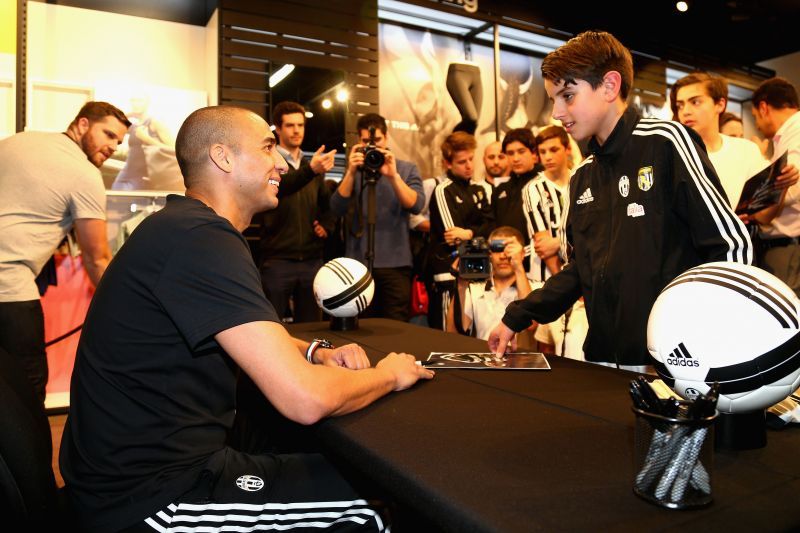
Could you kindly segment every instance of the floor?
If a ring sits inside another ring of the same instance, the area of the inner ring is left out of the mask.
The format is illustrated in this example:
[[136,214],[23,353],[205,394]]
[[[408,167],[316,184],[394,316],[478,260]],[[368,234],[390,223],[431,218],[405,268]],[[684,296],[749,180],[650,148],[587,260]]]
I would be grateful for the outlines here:
[[66,413],[58,415],[51,415],[48,417],[50,425],[53,445],[53,454],[52,465],[58,487],[63,487],[64,483],[58,467],[58,455],[63,432],[67,417]]

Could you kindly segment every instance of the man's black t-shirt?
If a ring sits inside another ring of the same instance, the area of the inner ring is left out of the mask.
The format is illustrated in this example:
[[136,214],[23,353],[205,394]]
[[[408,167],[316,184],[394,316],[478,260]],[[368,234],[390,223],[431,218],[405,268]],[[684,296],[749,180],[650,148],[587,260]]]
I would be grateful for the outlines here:
[[215,334],[235,326],[254,321],[278,321],[277,316],[262,292],[260,277],[245,239],[229,222],[195,199],[171,195],[165,208],[144,221],[112,261],[97,288],[83,328],[71,384],[71,408],[61,447],[60,466],[83,529],[107,531],[128,527],[163,508],[192,487],[193,482],[210,457],[224,447],[227,432],[233,421],[235,405],[235,365],[214,339]]

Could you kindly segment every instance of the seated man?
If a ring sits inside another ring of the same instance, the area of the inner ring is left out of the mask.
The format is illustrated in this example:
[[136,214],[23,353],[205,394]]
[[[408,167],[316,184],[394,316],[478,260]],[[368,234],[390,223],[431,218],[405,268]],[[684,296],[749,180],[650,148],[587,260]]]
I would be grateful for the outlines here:
[[186,196],[169,196],[166,207],[143,222],[113,260],[95,295],[84,325],[72,379],[70,412],[62,442],[60,465],[82,531],[159,530],[184,526],[200,530],[223,527],[228,521],[258,529],[307,526],[382,529],[382,522],[321,455],[247,455],[224,445],[235,414],[235,385],[238,368],[247,373],[276,409],[291,420],[310,425],[324,417],[356,411],[389,392],[406,389],[419,379],[433,377],[409,355],[392,353],[371,369],[364,351],[354,344],[332,350],[291,338],[262,292],[259,274],[242,233],[255,213],[278,206],[279,174],[287,169],[267,122],[245,109],[221,106],[201,109],[189,115],[177,135],[176,152],[186,186]]
[[509,226],[501,226],[490,233],[489,240],[502,239],[505,243],[505,249],[501,252],[491,252],[490,257],[492,275],[487,281],[470,282],[461,278],[458,279],[458,299],[461,310],[461,328],[456,323],[455,310],[455,300],[451,300],[447,320],[447,331],[466,333],[473,327],[475,336],[486,341],[492,329],[499,324],[505,312],[507,305],[516,300],[526,297],[531,291],[531,285],[523,264],[524,253],[522,233]]

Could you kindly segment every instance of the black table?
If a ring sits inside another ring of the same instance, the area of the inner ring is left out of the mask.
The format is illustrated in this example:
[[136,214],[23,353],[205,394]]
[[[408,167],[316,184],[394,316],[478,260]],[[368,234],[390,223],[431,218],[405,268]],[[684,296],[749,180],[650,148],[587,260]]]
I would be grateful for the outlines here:
[[[318,434],[325,451],[361,473],[445,531],[606,530],[709,531],[722,530],[788,530],[800,528],[800,431],[795,428],[769,432],[766,449],[715,453],[713,469],[713,505],[700,510],[678,511],[663,509],[639,499],[632,493],[634,419],[627,390],[632,374],[596,365],[550,356],[551,371],[501,371],[439,370],[433,381],[417,383],[412,389],[385,397],[362,411],[319,423]],[[425,360],[430,351],[459,352],[488,352],[486,342],[384,319],[362,319],[358,331],[331,332],[327,323],[290,325],[290,333],[301,338],[327,337],[337,345],[357,341],[375,364],[388,351],[405,351]]]

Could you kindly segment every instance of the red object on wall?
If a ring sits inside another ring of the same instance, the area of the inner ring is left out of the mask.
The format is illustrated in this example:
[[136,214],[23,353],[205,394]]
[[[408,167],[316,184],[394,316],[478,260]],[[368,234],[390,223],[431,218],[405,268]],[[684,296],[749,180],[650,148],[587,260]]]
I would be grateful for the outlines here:
[[[44,318],[45,340],[48,342],[70,331],[83,323],[94,291],[93,287],[84,269],[80,256],[75,258],[68,255],[56,255],[57,286],[50,286],[41,300],[43,308]],[[71,376],[80,335],[79,332],[48,347],[47,352],[49,371],[49,378],[46,391],[49,395],[69,392]]]

